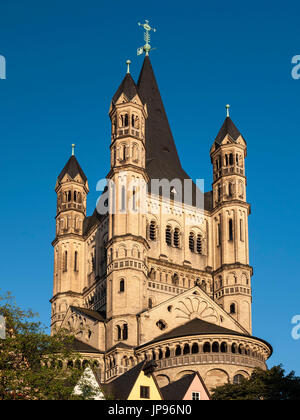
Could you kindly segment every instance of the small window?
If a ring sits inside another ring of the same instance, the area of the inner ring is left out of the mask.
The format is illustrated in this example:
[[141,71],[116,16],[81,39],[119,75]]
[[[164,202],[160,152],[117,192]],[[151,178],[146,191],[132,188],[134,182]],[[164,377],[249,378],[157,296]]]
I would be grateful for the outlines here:
[[194,234],[192,233],[190,233],[189,238],[189,248],[191,252],[194,252],[195,250],[195,243]]
[[62,271],[67,272],[68,270],[68,253],[69,252],[65,251],[64,256],[64,270]]
[[174,231],[174,247],[179,248],[180,242],[180,233],[178,228],[177,227]]
[[118,338],[118,340],[121,340],[122,339],[122,335],[121,328],[118,324],[117,328]]
[[234,303],[230,305],[230,314],[236,314],[236,306]]
[[244,379],[245,379],[243,375],[239,374],[237,375],[235,375],[233,381],[234,384],[236,385],[240,385]]
[[120,282],[120,293],[123,293],[125,290],[125,282],[123,278]]
[[148,300],[148,308],[151,309],[153,308],[153,302],[151,298]]
[[126,324],[124,324],[123,329],[123,340],[127,340],[128,338],[128,325]]
[[201,235],[198,235],[197,238],[197,253],[201,255],[203,254],[203,246],[202,239]]
[[146,386],[141,386],[140,389],[140,398],[146,399],[150,399],[150,387]]
[[231,219],[229,219],[229,241],[233,241],[233,220]]
[[78,253],[79,252],[75,251],[74,260],[74,271],[77,272],[78,270]]
[[172,231],[170,226],[167,226],[166,231],[166,242],[168,246],[171,246],[172,244]]
[[149,236],[151,241],[155,241],[156,239],[156,225],[155,221],[153,221],[150,223]]
[[192,400],[200,400],[200,393],[198,392],[192,392]]
[[126,209],[126,193],[125,186],[122,186],[121,191],[121,211],[125,211]]
[[132,210],[135,211],[136,211],[136,187],[133,187],[132,198]]

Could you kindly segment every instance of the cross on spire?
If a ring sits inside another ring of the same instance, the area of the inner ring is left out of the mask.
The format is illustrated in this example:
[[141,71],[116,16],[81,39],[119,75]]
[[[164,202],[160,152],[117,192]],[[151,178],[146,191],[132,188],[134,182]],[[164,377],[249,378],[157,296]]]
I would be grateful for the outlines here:
[[142,55],[145,51],[146,56],[148,56],[150,51],[152,50],[150,43],[151,38],[150,33],[151,31],[156,32],[156,29],[151,27],[148,20],[147,21],[146,19],[144,24],[138,23],[138,25],[143,27],[145,31],[144,35],[144,39],[146,43],[143,47],[138,48],[137,53],[137,55]]
[[72,144],[72,156],[76,155],[75,154],[75,144]]

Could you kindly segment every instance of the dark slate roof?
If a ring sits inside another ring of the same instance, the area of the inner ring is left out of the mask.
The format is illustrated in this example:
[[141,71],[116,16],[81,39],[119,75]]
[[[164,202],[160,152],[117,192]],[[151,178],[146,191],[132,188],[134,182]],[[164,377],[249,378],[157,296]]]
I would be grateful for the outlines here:
[[[139,78],[137,86],[140,94],[143,98],[147,106],[148,113],[148,117],[146,121],[146,171],[150,179],[166,179],[171,180],[178,179],[182,181],[186,179],[191,179],[183,169],[181,165],[166,113],[154,73],[149,56],[146,56],[143,65]],[[185,204],[196,205],[196,185],[192,182],[193,195],[191,201]],[[172,198],[176,201],[176,194]],[[149,192],[151,186],[149,182]]]
[[119,342],[108,350],[106,351],[109,352],[117,348],[129,349],[133,349],[135,347],[122,342]]
[[170,331],[159,336],[154,340],[150,343],[156,343],[154,342],[162,341],[168,339],[178,338],[184,336],[194,335],[217,334],[231,334],[241,336],[245,336],[245,334],[234,331],[202,320],[197,318],[196,318]]
[[[129,73],[127,73],[117,91],[113,97],[112,102],[114,103],[118,100],[122,93],[126,95],[129,100],[133,99],[138,93],[139,95],[137,87],[132,77]],[[141,96],[140,99],[142,100]]]
[[77,339],[74,339],[74,341],[72,345],[72,349],[75,351],[85,353],[104,353],[97,349],[85,343],[84,343]]
[[102,322],[106,321],[105,320],[101,314],[99,312],[85,308],[71,306],[71,309],[73,309],[95,320]]
[[134,385],[137,379],[145,364],[145,360],[111,382],[102,386],[105,393],[107,397],[112,398],[115,400],[127,400]]
[[68,161],[64,168],[58,177],[58,180],[61,181],[66,174],[67,174],[73,179],[79,174],[85,183],[87,180],[87,178],[79,164],[75,156],[72,155]]
[[97,209],[95,209],[93,214],[92,215],[85,218],[83,222],[83,235],[87,235],[92,228],[100,222],[107,216],[105,215],[100,215],[97,211]]
[[226,118],[215,140],[216,145],[221,145],[222,142],[227,134],[229,134],[231,138],[235,141],[236,141],[241,134],[235,125],[232,121],[230,117],[226,117]]
[[185,376],[177,381],[173,382],[166,386],[160,389],[163,396],[164,400],[183,400],[184,397],[192,383],[192,382],[197,375],[198,375],[203,386],[208,395],[209,396],[210,396],[209,392],[206,387],[200,375],[196,372],[195,373],[188,375]]

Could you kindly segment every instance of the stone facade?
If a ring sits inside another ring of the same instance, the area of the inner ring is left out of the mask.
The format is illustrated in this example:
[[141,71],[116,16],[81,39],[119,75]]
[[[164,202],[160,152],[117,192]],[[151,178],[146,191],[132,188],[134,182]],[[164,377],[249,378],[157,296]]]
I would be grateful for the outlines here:
[[[248,377],[255,367],[266,368],[266,362],[272,351],[270,344],[252,336],[251,306],[252,302],[251,279],[253,271],[249,261],[248,217],[251,209],[246,200],[246,188],[245,159],[247,155],[247,143],[228,116],[210,150],[213,173],[213,191],[203,194],[204,209],[192,203],[183,205],[178,198],[180,186],[177,182],[186,175],[181,168],[161,100],[149,58],[146,57],[138,85],[128,73],[112,101],[109,114],[111,121],[111,169],[106,179],[115,186],[103,192],[102,203],[116,211],[100,215],[96,210],[92,216],[86,217],[86,201],[89,190],[87,180],[76,158],[72,156],[58,178],[56,185],[57,200],[56,237],[54,241],[54,290],[52,300],[52,333],[63,327],[76,332],[76,338],[90,348],[87,358],[96,361],[103,381],[107,383],[144,359],[155,359],[158,365],[156,376],[161,386],[197,370],[209,388],[225,382],[238,381],[239,375]],[[142,199],[139,189],[155,178],[162,179],[165,166],[171,194],[146,192]],[[139,211],[142,203],[145,211]]]

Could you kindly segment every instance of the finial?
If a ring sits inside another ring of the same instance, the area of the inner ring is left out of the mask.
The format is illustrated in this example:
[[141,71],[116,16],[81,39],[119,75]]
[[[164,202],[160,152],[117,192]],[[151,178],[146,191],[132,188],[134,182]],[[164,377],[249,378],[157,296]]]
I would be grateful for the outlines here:
[[143,47],[138,48],[137,53],[137,55],[142,55],[145,51],[146,56],[148,56],[150,51],[152,50],[150,43],[151,36],[150,35],[151,30],[156,33],[156,29],[152,28],[151,27],[148,20],[145,20],[145,24],[138,23],[138,25],[143,27],[145,31],[144,35],[144,39],[146,43]]
[[76,155],[75,154],[75,146],[77,145],[73,144],[72,145],[72,156]]
[[131,61],[129,60],[126,61],[127,67],[127,74],[130,74],[130,69]]
[[227,117],[230,117],[230,111],[229,113],[230,107],[230,105],[228,104],[226,105],[227,113]]

